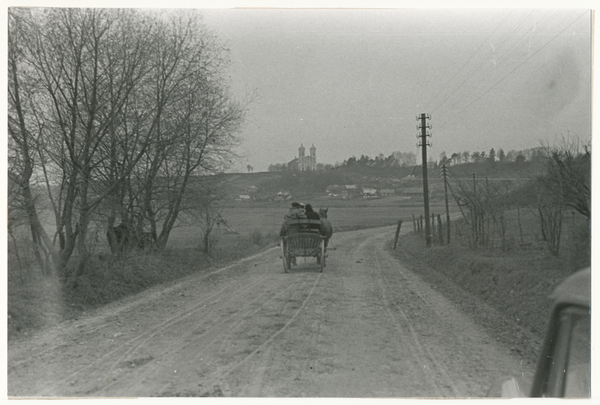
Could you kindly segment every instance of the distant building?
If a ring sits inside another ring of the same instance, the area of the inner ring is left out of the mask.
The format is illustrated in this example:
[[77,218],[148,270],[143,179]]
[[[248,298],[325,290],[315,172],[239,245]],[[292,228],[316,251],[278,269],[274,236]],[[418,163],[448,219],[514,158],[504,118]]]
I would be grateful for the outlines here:
[[362,189],[362,192],[363,198],[376,198],[377,196],[377,189],[373,188],[368,188],[366,187]]
[[326,193],[330,196],[338,196],[345,190],[344,186],[338,185],[329,185],[326,189]]
[[[401,192],[402,197],[417,198],[423,198],[424,193],[423,192],[423,188],[421,187],[409,187],[407,188],[403,188]],[[429,194],[431,197],[431,192],[429,189]]]
[[294,171],[314,171],[317,169],[316,156],[316,148],[313,143],[310,149],[310,155],[308,156],[305,155],[305,147],[301,144],[298,157],[294,159],[288,163],[288,169]]

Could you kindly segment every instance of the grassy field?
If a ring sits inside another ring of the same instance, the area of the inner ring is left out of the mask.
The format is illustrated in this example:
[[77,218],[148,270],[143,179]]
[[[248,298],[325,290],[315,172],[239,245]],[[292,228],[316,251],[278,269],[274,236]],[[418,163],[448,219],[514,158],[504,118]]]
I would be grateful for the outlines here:
[[[329,208],[328,217],[336,232],[358,229],[394,225],[400,220],[412,227],[412,215],[418,216],[423,214],[423,207],[421,203],[391,198],[375,200],[352,200],[348,201],[320,199],[309,199],[316,212],[320,208]],[[240,234],[249,233],[258,231],[266,233],[278,233],[285,215],[289,208],[289,204],[241,203],[223,209],[222,215],[229,227],[222,229],[236,232]],[[174,231],[170,243],[174,246],[180,246],[188,244],[195,234],[194,227],[181,227]],[[430,204],[430,213],[445,213],[445,209],[441,203],[437,202]],[[451,207],[451,214],[458,212],[457,208]]]

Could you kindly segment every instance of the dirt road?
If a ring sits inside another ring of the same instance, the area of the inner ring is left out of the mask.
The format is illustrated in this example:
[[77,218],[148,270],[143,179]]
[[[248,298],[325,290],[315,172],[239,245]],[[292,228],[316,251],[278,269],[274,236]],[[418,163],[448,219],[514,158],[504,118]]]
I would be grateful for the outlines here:
[[347,397],[482,397],[494,378],[505,374],[518,375],[529,370],[511,351],[501,346],[438,292],[406,269],[387,253],[386,247],[394,235],[394,227],[389,227],[335,234],[325,271],[319,274],[315,261],[300,258],[291,273],[284,274],[278,249],[270,250],[209,274],[195,275],[171,286],[157,288],[107,307],[84,318],[66,323],[30,339],[9,343],[8,386],[10,396],[76,396],[80,397],[141,396]]

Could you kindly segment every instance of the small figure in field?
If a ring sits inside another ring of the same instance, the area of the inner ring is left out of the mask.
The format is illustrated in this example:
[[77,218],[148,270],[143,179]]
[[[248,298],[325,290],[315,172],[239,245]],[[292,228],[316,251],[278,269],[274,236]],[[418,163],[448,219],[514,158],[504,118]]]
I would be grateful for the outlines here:
[[327,218],[328,214],[328,208],[322,208],[319,210],[319,214],[321,222],[321,232],[326,238],[324,242],[325,252],[327,249],[328,243],[333,233],[333,231],[331,223]]

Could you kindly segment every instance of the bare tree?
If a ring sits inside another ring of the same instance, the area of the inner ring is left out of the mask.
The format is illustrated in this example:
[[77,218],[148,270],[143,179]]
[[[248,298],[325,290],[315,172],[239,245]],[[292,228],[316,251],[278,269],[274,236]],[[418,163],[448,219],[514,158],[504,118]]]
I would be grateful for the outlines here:
[[32,84],[36,79],[24,65],[27,58],[26,51],[27,32],[29,28],[27,11],[16,9],[10,11],[8,20],[10,34],[8,44],[8,130],[10,135],[9,144],[9,178],[12,183],[18,185],[22,199],[14,199],[15,188],[9,189],[9,200],[20,203],[18,207],[14,205],[8,208],[13,210],[22,209],[27,217],[31,233],[35,255],[38,263],[44,272],[57,270],[58,256],[46,231],[42,225],[37,212],[35,201],[32,191],[33,174],[35,170],[35,153],[37,146],[37,129],[30,122],[32,117],[29,111],[27,100],[31,100],[34,92]]
[[131,171],[140,155],[121,160],[122,175],[101,176],[106,161],[114,161],[117,127],[127,100],[146,72],[145,36],[133,31],[132,11],[85,9],[43,9],[31,12],[31,39],[28,43],[29,68],[36,73],[38,85],[35,96],[36,106],[32,107],[37,127],[41,133],[38,153],[55,213],[56,231],[59,241],[59,269],[64,270],[76,248],[79,256],[78,264],[73,274],[65,275],[77,277],[83,274],[88,254],[86,239],[93,213],[100,203],[116,189],[125,174]]
[[198,15],[186,13],[174,15],[168,26],[171,34],[164,37],[171,41],[161,46],[169,50],[162,65],[171,67],[165,72],[157,70],[161,77],[166,77],[168,72],[178,72],[178,76],[156,88],[157,94],[170,94],[170,101],[164,108],[167,113],[157,129],[159,143],[147,155],[147,170],[143,172],[144,183],[141,204],[152,231],[157,233],[157,245],[160,249],[166,245],[171,231],[176,224],[189,183],[195,177],[220,172],[230,164],[233,157],[232,148],[237,141],[236,136],[244,119],[244,108],[230,97],[224,73],[228,63],[223,47],[213,40],[209,40]]
[[567,139],[563,138],[561,142],[556,146],[552,148],[546,147],[545,151],[547,158],[547,175],[545,179],[545,184],[556,193],[560,194],[564,201],[565,205],[572,208],[590,220],[591,218],[591,149],[589,144],[584,146],[582,151],[577,141]]
[[199,178],[191,180],[184,204],[185,215],[190,218],[192,222],[200,227],[202,235],[201,241],[202,251],[206,254],[210,254],[216,241],[214,231],[216,227],[227,223],[222,215],[223,209],[223,203],[226,197],[223,191],[223,182],[219,176],[211,176],[204,179]]
[[[537,195],[537,211],[539,215],[542,235],[553,255],[559,255],[562,230],[562,223],[567,207],[571,207],[584,216],[589,220],[591,219],[591,154],[588,144],[581,151],[578,142],[563,138],[559,144],[553,147],[546,146],[543,150],[546,157],[546,173],[537,177],[534,184]],[[540,153],[537,148],[535,153]]]
[[[175,12],[166,17],[149,11],[106,9],[11,9],[9,32],[9,128],[13,155],[12,176],[22,194],[33,238],[41,257],[50,255],[55,268],[68,279],[76,279],[84,273],[89,253],[88,234],[95,221],[105,219],[109,232],[118,218],[138,232],[149,226],[154,234],[161,227],[159,242],[163,247],[176,220],[191,176],[219,172],[233,157],[231,150],[243,119],[244,109],[230,98],[225,78],[227,64],[226,49],[204,28],[199,13]],[[46,234],[38,218],[30,183],[42,178],[54,213],[56,230],[54,241]],[[67,265],[76,251],[78,256],[77,266],[67,273]]]

